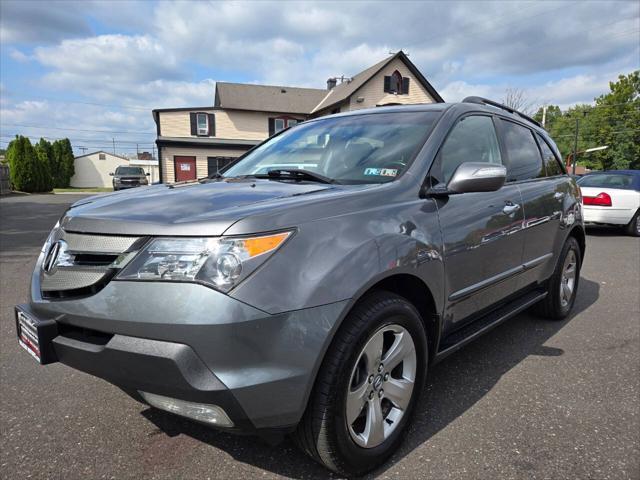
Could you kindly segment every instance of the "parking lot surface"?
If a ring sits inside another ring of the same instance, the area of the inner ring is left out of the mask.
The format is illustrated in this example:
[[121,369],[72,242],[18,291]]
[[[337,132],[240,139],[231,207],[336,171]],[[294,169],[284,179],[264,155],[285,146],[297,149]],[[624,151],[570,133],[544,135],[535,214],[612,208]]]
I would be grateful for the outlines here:
[[[406,442],[389,463],[369,476],[373,478],[486,479],[640,479],[640,241],[610,229],[589,231],[586,258],[573,316],[564,322],[544,321],[525,312],[433,367]],[[70,203],[82,197],[72,195],[5,196],[0,201],[0,478],[160,478],[173,479],[334,478],[298,451],[289,440],[273,447],[254,437],[242,437],[211,430],[137,403],[112,385],[59,364],[40,367],[17,345],[12,306],[28,300],[29,280],[37,254],[52,226]]]

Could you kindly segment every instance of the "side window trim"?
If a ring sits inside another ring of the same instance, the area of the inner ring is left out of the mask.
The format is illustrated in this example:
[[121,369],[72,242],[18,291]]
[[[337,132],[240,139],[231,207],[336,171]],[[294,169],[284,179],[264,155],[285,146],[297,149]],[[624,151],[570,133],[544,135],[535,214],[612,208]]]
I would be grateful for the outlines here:
[[532,136],[537,148],[539,159],[541,163],[541,171],[546,172],[546,168],[540,147],[536,138],[536,132],[527,125],[513,120],[513,119],[502,116],[497,116],[500,117],[496,121],[499,127],[498,134],[501,151],[501,153],[504,151],[503,163],[507,169],[507,181],[504,183],[509,185],[523,183],[528,183],[541,180],[541,178],[532,178],[520,180],[509,180],[508,178],[511,161],[505,142],[504,137],[505,134],[502,122],[508,122],[527,129]]
[[[502,165],[505,165],[503,148],[500,139],[499,131],[497,129],[495,115],[487,112],[477,111],[479,112],[466,112],[458,117],[453,121],[451,126],[441,142],[435,155],[432,163],[427,173],[425,180],[430,182],[435,178],[439,180],[442,178],[441,159],[441,154],[443,146],[445,145],[451,134],[457,126],[464,118],[472,116],[488,117],[492,120],[500,154]],[[431,188],[436,184],[430,184]]]

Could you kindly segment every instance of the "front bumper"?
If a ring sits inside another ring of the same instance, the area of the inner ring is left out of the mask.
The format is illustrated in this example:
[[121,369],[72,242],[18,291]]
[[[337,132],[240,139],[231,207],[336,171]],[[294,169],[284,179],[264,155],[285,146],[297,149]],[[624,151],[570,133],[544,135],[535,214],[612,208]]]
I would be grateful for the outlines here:
[[173,283],[112,281],[95,295],[69,300],[46,301],[39,296],[38,275],[34,274],[32,282],[32,302],[20,307],[39,320],[56,320],[59,334],[52,340],[55,354],[62,363],[109,381],[141,401],[138,390],[193,402],[217,405],[223,408],[238,430],[251,433],[261,430],[290,429],[300,420],[318,368],[338,320],[346,306],[346,301],[297,311],[271,315],[202,285]]

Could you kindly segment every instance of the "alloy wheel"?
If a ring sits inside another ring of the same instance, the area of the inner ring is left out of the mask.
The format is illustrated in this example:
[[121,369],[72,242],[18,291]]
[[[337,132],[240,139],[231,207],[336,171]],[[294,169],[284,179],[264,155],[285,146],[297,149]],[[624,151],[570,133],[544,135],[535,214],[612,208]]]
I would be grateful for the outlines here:
[[560,301],[563,308],[567,306],[571,301],[575,287],[577,270],[577,259],[574,251],[569,249],[563,267],[560,285]]
[[351,375],[347,395],[345,417],[350,435],[356,444],[364,448],[373,448],[383,443],[396,429],[409,406],[412,396],[416,377],[417,363],[416,347],[410,333],[403,326],[392,324],[378,329],[369,339],[360,353]]

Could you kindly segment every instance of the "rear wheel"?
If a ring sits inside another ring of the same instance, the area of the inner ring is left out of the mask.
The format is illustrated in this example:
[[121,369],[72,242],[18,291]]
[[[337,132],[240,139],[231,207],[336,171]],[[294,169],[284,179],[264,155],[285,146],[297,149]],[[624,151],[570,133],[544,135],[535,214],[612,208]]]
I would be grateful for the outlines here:
[[627,225],[625,229],[627,234],[638,237],[639,235],[640,237],[640,209],[634,216],[630,223]]
[[576,296],[579,283],[581,262],[581,251],[578,243],[575,238],[569,236],[563,248],[554,273],[548,282],[548,296],[535,306],[537,313],[546,318],[559,320],[567,317],[571,310],[575,301]]
[[342,475],[362,475],[383,463],[399,445],[425,381],[427,357],[426,334],[419,314],[407,300],[389,292],[374,292],[358,304],[345,320],[328,351],[318,376],[308,407],[295,435],[295,439],[301,448],[324,466]]

